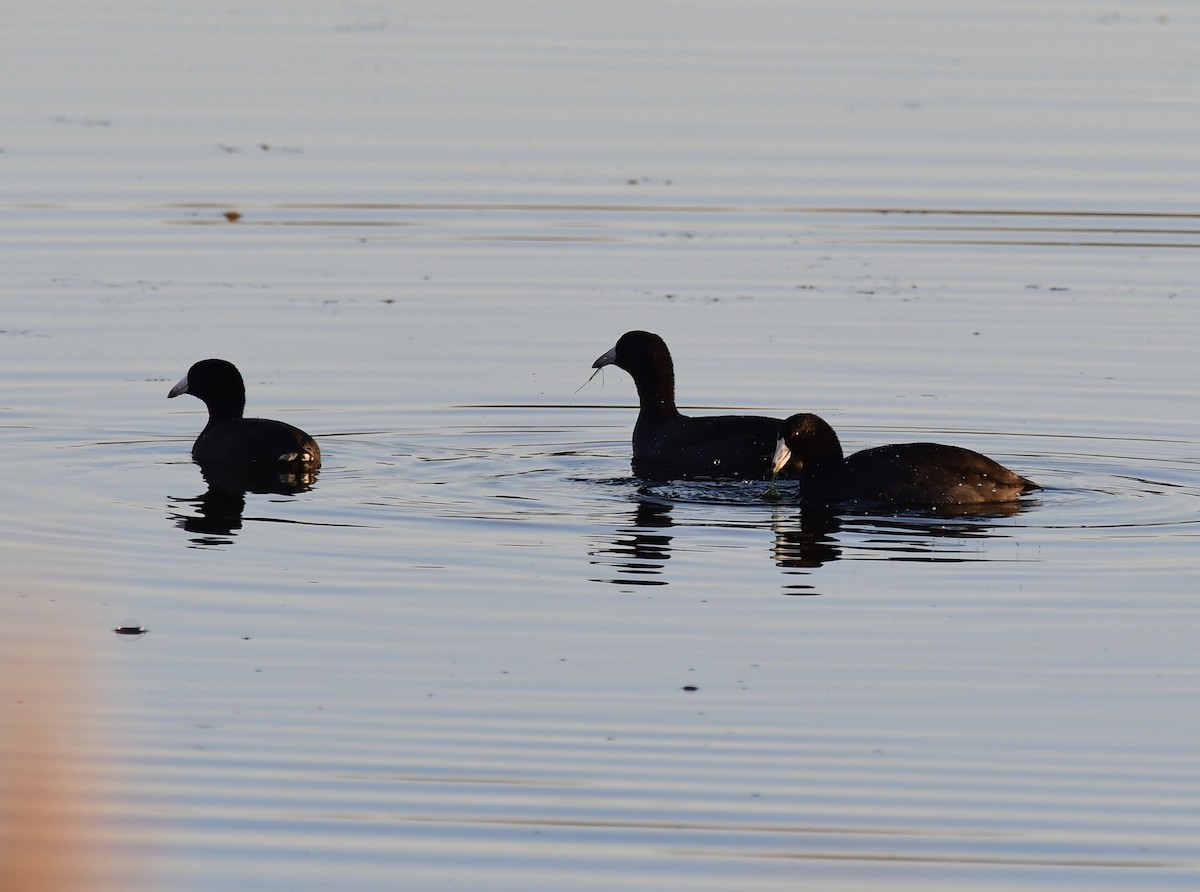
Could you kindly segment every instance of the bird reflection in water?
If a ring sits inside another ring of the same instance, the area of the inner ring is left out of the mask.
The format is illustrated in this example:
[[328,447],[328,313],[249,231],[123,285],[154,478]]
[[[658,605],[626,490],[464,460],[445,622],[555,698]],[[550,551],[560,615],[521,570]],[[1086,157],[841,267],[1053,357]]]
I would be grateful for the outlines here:
[[221,464],[201,464],[201,473],[208,486],[207,491],[194,498],[170,500],[176,504],[194,506],[194,513],[172,513],[170,517],[180,529],[199,535],[191,541],[197,546],[215,546],[232,544],[234,533],[242,528],[247,493],[260,494],[295,495],[312,490],[320,469],[303,466],[283,468]]
[[[889,513],[858,511],[844,507],[773,504],[770,517],[762,523],[774,536],[763,552],[784,574],[783,594],[791,595],[820,595],[816,582],[820,568],[835,561],[866,558],[899,561],[942,562],[984,561],[993,558],[992,552],[979,546],[984,541],[1008,537],[1012,532],[1001,522],[1033,507],[1030,503],[1018,502],[940,506]],[[675,539],[687,531],[672,516],[676,503],[657,488],[638,490],[627,522],[615,527],[607,541],[594,545],[589,552],[592,565],[606,567],[614,575],[592,581],[621,585],[668,585],[664,572]],[[698,493],[713,494],[693,483],[687,503],[694,502]],[[717,495],[728,496],[726,485]]]
[[[772,556],[777,566],[785,570],[808,571],[840,558],[842,550],[836,535],[841,530],[841,522],[837,514],[824,508],[801,510],[797,525],[793,522],[779,522],[778,517],[774,524],[775,538],[772,550]],[[794,586],[796,594],[813,593],[810,586]]]
[[[994,521],[1012,517],[1032,507],[1028,502],[946,505],[885,515],[819,506],[801,506],[796,514],[786,520],[776,517],[773,556],[777,565],[789,574],[806,575],[829,562],[870,554],[894,561],[943,562],[963,562],[989,559],[989,552],[969,549],[966,543],[1005,537],[1011,535]],[[816,594],[811,585],[796,583],[784,587],[787,594]]]
[[620,574],[617,578],[593,580],[601,582],[625,585],[667,585],[667,580],[660,578],[665,562],[670,559],[670,544],[673,537],[661,532],[674,526],[670,516],[673,507],[669,502],[638,498],[628,526],[617,527],[612,541],[589,552],[593,564],[614,568]]

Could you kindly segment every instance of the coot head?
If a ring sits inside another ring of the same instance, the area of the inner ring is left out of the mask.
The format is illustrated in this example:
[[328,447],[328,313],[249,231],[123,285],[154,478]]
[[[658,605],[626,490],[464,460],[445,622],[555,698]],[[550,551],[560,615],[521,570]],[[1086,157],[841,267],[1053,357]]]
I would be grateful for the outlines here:
[[658,335],[647,331],[633,330],[622,335],[614,346],[593,363],[593,368],[600,368],[607,365],[614,365],[628,372],[636,378],[639,373],[657,372],[664,368],[671,369],[673,365],[669,351],[663,339]]
[[628,372],[634,380],[643,409],[666,416],[673,416],[676,412],[674,397],[674,375],[672,358],[666,344],[659,335],[646,331],[634,330],[621,335],[614,347],[595,360],[592,367],[598,369],[612,364]]
[[795,476],[807,469],[811,471],[824,465],[841,463],[844,456],[840,441],[834,429],[821,417],[810,413],[802,413],[788,417],[782,424],[776,444],[772,465],[773,473],[778,474],[786,468]]
[[241,417],[244,411],[246,395],[244,381],[238,369],[226,360],[213,358],[203,360],[193,364],[187,373],[168,393],[168,399],[185,394],[193,395],[204,402],[208,408],[212,419],[217,421]]

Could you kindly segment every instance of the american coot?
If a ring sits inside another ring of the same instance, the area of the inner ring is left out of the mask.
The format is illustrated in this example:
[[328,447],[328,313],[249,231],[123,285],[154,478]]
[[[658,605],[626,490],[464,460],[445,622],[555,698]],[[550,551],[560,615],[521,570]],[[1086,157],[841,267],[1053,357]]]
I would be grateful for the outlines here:
[[630,331],[621,336],[614,347],[596,360],[592,368],[615,365],[632,375],[639,395],[640,411],[632,435],[632,471],[639,477],[655,480],[698,478],[746,479],[766,479],[781,423],[781,419],[748,415],[690,417],[680,414],[675,403],[673,363],[665,342],[658,335],[643,331]]
[[207,405],[209,420],[192,447],[192,459],[202,465],[252,465],[283,470],[294,468],[314,469],[321,464],[320,449],[311,436],[291,425],[274,420],[243,417],[245,402],[245,387],[241,374],[232,363],[219,359],[207,359],[194,364],[183,379],[170,390],[168,398],[190,393]]
[[773,462],[775,469],[787,468],[798,479],[801,497],[808,504],[833,504],[851,502],[900,506],[949,506],[1009,502],[1040,486],[987,457],[967,449],[935,443],[911,443],[887,445],[861,451],[844,458],[838,435],[828,423],[814,414],[798,414],[784,420]]

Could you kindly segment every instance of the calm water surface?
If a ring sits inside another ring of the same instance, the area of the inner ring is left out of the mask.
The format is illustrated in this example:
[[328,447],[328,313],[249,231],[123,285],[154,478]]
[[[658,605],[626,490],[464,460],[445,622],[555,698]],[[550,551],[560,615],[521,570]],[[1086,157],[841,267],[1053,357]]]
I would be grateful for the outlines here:
[[[0,453],[3,457],[4,759],[10,778],[32,776],[73,820],[56,825],[84,877],[63,888],[126,889],[1185,889],[1200,883],[1200,620],[1196,592],[1200,489],[1197,82],[1200,21],[1189,5],[993,4],[507,5],[306,3],[241,5],[65,4],[21,8],[7,32],[11,90],[2,107]],[[592,360],[631,327],[661,332],[675,353],[680,403],[697,411],[821,412],[850,448],[928,438],[983,450],[1045,486],[1011,511],[979,516],[805,516],[791,498],[768,503],[761,483],[640,485],[627,470],[635,389],[615,368],[586,384]],[[248,380],[249,411],[298,423],[320,438],[326,462],[311,490],[216,500],[188,456],[203,407],[165,394],[193,361],[214,354],[237,362]]]

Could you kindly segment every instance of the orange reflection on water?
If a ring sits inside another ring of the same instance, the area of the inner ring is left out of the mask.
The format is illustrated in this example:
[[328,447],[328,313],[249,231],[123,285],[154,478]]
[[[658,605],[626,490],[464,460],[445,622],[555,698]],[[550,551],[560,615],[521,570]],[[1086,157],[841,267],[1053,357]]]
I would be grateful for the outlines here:
[[0,632],[0,890],[52,892],[133,888],[125,875],[129,866],[117,851],[101,844],[104,787],[97,775],[97,736],[87,716],[95,714],[95,671],[70,635],[30,636],[30,629],[51,629],[53,624],[15,622]]

